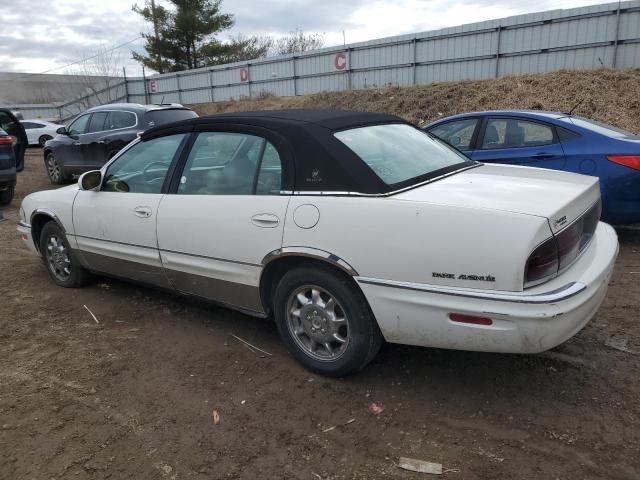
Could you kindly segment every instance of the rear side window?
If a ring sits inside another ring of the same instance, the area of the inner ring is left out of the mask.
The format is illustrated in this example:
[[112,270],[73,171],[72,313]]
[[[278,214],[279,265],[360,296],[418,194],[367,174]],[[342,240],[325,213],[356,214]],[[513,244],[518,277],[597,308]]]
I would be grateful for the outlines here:
[[190,109],[164,109],[162,110],[148,111],[145,116],[146,128],[148,128],[159,125],[197,117],[198,115]]
[[112,130],[116,129],[127,128],[135,126],[137,122],[135,114],[131,112],[119,111],[109,111],[108,114],[104,130]]
[[460,150],[468,150],[470,147],[474,131],[480,119],[464,119],[443,124],[429,130],[429,132],[456,148]]
[[97,112],[92,114],[87,131],[87,133],[98,132],[105,130],[104,124],[108,114],[107,112]]
[[35,129],[42,128],[45,126],[43,125],[38,123],[30,122],[21,122],[24,128],[27,129]]
[[481,148],[486,149],[517,148],[549,145],[554,143],[554,136],[552,127],[541,123],[525,121],[519,119],[496,118],[488,120]]

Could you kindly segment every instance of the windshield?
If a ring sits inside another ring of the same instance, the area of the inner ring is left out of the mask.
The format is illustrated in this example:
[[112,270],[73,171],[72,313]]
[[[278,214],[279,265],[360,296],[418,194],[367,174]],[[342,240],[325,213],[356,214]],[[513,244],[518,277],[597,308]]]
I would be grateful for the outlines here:
[[585,128],[594,132],[608,136],[617,138],[640,139],[640,136],[628,131],[614,127],[614,126],[577,116],[572,116],[570,117],[563,117],[562,120],[572,123],[579,127]]
[[418,179],[451,167],[468,163],[469,159],[444,143],[434,139],[427,134],[409,125],[403,124],[385,124],[351,129],[338,132],[333,134],[365,162],[383,182],[390,186],[396,186],[412,179]]

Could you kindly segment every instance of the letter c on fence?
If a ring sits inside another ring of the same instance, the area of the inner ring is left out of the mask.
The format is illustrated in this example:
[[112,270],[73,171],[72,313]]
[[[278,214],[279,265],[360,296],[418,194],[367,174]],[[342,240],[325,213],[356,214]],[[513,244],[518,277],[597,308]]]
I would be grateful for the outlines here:
[[239,72],[240,74],[240,81],[243,82],[247,82],[249,78],[249,73],[247,69],[245,68],[241,68]]
[[346,68],[347,64],[347,60],[346,55],[344,52],[340,52],[335,55],[334,61],[334,65],[336,70],[343,70]]

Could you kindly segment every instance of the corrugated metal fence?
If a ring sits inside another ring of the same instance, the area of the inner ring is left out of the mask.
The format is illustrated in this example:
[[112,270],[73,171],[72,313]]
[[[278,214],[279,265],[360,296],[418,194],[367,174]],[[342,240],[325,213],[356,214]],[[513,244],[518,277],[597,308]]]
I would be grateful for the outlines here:
[[[510,75],[553,71],[561,69],[632,68],[640,66],[640,0],[635,0],[564,10],[556,10],[516,16],[427,32],[399,36],[322,49],[299,54],[274,57],[142,78],[130,78],[109,89],[110,102],[125,101],[140,103],[176,103],[190,104],[221,101],[270,94],[281,96],[303,95],[323,91],[333,91],[395,85],[403,86],[469,79],[484,79]],[[96,96],[89,96],[62,105],[52,106],[14,106],[21,109],[25,118],[52,117],[67,119],[91,106],[102,103]]]

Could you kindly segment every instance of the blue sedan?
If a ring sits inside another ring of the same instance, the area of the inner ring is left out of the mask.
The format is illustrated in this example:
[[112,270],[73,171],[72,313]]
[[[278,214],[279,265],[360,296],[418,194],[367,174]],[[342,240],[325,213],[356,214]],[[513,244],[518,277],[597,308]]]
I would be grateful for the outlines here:
[[640,224],[640,136],[599,122],[567,114],[538,111],[487,111],[452,116],[427,125],[424,129],[458,149],[474,160],[481,162],[511,164],[567,171],[599,177],[603,204],[602,220],[612,224]]

